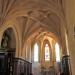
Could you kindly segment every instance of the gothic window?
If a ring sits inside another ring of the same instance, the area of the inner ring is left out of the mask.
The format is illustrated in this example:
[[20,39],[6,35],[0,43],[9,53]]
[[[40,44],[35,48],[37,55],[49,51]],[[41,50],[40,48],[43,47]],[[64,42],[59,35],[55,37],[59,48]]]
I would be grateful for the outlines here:
[[38,62],[39,52],[39,48],[37,43],[35,43],[34,46],[34,62]]
[[55,46],[56,58],[56,62],[60,62],[60,48],[58,43],[56,43]]
[[45,61],[49,61],[50,59],[50,57],[49,46],[48,44],[45,44]]

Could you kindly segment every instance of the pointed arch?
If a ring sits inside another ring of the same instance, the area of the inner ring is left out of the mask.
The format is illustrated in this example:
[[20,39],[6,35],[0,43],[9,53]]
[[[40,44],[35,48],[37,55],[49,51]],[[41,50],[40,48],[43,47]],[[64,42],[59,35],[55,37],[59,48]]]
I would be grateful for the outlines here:
[[60,47],[58,43],[55,44],[55,48],[56,58],[56,62],[60,62]]
[[50,59],[50,53],[49,48],[50,50],[48,43],[46,43],[45,46],[45,61],[49,61]]
[[37,43],[35,43],[34,46],[34,62],[38,62],[39,60],[39,47]]
[[43,44],[43,51],[44,55],[43,53],[44,57],[45,62],[46,61],[50,61],[51,57],[51,47],[50,43],[48,39],[44,39]]

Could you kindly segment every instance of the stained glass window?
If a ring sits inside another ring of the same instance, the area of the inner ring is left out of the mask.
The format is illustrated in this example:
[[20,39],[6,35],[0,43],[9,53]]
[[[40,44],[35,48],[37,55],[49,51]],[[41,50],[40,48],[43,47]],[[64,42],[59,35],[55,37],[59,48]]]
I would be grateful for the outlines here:
[[59,62],[60,62],[60,48],[58,43],[56,43],[55,46],[56,57],[56,61]]
[[39,44],[35,43],[34,48],[34,62],[38,62],[38,51],[39,47],[38,49],[38,45]]
[[48,61],[50,60],[50,57],[49,46],[48,44],[45,44],[45,60]]

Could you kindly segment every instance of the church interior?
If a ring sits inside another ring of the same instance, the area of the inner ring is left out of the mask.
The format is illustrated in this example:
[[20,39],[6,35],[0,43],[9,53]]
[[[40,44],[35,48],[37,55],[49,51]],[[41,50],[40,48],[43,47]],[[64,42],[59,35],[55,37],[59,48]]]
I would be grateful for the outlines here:
[[0,0],[0,75],[75,75],[75,15],[75,0]]

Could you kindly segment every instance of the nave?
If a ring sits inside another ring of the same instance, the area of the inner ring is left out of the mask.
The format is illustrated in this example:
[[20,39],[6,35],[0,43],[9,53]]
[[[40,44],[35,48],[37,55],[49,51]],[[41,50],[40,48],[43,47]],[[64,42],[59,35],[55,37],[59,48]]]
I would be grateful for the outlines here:
[[[9,57],[11,56],[7,57],[8,56],[4,53],[0,53],[0,75],[70,75],[70,71],[71,72],[69,69],[68,58],[67,56],[63,58],[65,59],[64,60],[61,66],[63,66],[62,70],[63,69],[62,73],[61,71],[56,72],[58,71],[55,70],[55,67],[51,67],[48,69],[43,68],[45,67],[39,68],[34,68],[33,72],[32,70],[33,68],[32,67],[32,63],[24,60],[20,58],[15,58],[12,60],[13,59]],[[11,54],[13,53],[8,53]],[[11,60],[10,62],[8,61]],[[14,61],[13,62],[13,60],[14,60]],[[38,67],[38,66],[37,65],[37,67]],[[39,71],[39,69],[40,69],[40,70]]]
[[[15,51],[16,47],[15,49],[16,45],[15,47],[16,43],[15,45],[16,42],[12,40],[15,40],[14,34],[12,29],[11,28],[7,28],[9,29],[5,30],[5,32],[4,32],[2,40],[1,45],[2,46],[0,50],[0,75],[70,75],[70,63],[69,56],[65,55],[67,56],[62,56],[62,51],[61,47],[62,48],[52,36],[51,38],[51,34],[48,32],[43,32],[41,36],[41,32],[40,34],[39,32],[40,35],[38,35],[39,37],[37,41],[35,41],[33,40],[31,44],[31,51],[32,51],[30,55],[31,55],[30,60],[32,61],[23,60],[25,59],[15,57]],[[28,54],[30,53],[29,51]]]
[[0,0],[0,75],[75,75],[75,15],[75,0]]

